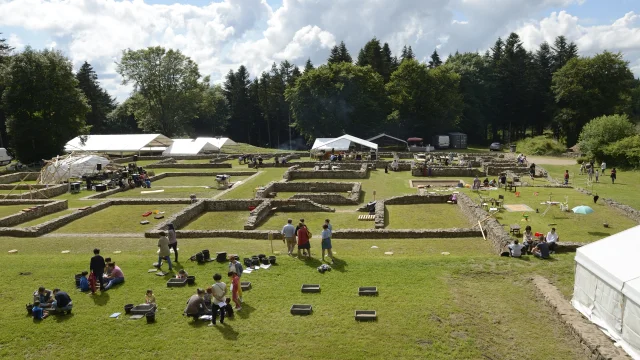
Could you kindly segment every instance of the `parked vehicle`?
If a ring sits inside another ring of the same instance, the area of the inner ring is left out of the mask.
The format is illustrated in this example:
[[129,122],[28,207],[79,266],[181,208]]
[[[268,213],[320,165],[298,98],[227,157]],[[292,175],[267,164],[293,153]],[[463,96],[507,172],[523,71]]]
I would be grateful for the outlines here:
[[501,151],[502,149],[502,144],[498,142],[494,142],[489,146],[489,150],[492,151]]
[[450,146],[450,139],[448,135],[437,135],[433,137],[433,145],[438,149],[448,149]]
[[10,156],[5,148],[0,148],[0,166],[4,166],[10,164],[13,158]]

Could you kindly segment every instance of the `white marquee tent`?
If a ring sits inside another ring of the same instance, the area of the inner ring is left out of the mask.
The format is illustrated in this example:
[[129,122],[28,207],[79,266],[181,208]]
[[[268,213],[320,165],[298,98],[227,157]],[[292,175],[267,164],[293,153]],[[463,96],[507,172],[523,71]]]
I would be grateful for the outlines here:
[[311,150],[312,152],[322,151],[320,150],[331,151],[331,150],[344,151],[349,150],[350,146],[354,143],[367,147],[376,151],[376,153],[378,149],[378,145],[369,141],[362,139],[349,135],[344,135],[337,138],[317,138],[314,143]]
[[220,149],[212,144],[208,141],[202,138],[198,138],[196,139],[173,139],[173,143],[163,152],[163,155],[196,155],[201,153],[208,152],[219,151]]
[[196,139],[199,140],[204,140],[208,142],[219,149],[221,149],[225,146],[232,145],[237,145],[237,143],[229,138],[223,137],[200,137]]
[[110,160],[102,156],[82,154],[71,154],[70,156],[58,157],[54,160],[50,161],[42,170],[39,180],[39,184],[55,184],[67,181],[71,178],[80,178],[85,175],[90,175],[98,172],[97,169],[97,164],[101,164],[103,168],[110,163]]
[[80,136],[69,141],[65,146],[65,151],[70,153],[76,151],[111,152],[109,153],[126,152],[157,151],[163,151],[173,143],[173,140],[161,134],[127,134],[123,135],[87,135],[84,144]]
[[575,257],[576,265],[574,291],[572,302],[573,306],[611,337],[634,359],[640,359],[640,263],[637,258],[640,253],[640,225],[599,241],[578,248]]

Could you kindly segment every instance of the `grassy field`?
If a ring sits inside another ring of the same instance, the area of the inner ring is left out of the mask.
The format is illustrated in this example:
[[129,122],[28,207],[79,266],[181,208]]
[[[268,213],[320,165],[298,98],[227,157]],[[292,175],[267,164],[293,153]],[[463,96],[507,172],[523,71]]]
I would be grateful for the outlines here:
[[[115,205],[72,222],[55,231],[58,233],[142,233],[155,224],[165,220],[154,220],[153,215],[146,217],[141,216],[144,212],[157,210],[166,212],[163,215],[167,218],[187,205]],[[143,225],[139,224],[143,220],[148,220],[151,224]]]
[[[114,194],[107,198],[144,198],[148,199],[169,198],[189,198],[191,194],[195,194],[197,198],[211,198],[223,191],[212,188],[214,189],[209,189],[203,186],[195,186],[173,187],[153,186],[151,189],[141,188],[132,189]],[[148,191],[158,191],[163,190],[160,192],[142,193]]]
[[362,215],[362,213],[337,213],[315,212],[275,212],[264,222],[260,224],[259,229],[264,230],[281,230],[289,218],[293,220],[296,226],[300,219],[305,219],[305,223],[313,233],[313,237],[319,239],[325,219],[330,219],[334,230],[343,229],[372,229],[375,224],[371,221],[361,221],[357,220],[358,215]]
[[[211,357],[206,350],[213,343],[229,357],[248,355],[272,359],[359,359],[366,358],[491,359],[585,359],[580,346],[558,321],[548,306],[541,306],[528,279],[531,274],[540,273],[553,279],[565,292],[569,290],[573,267],[572,255],[559,255],[554,263],[530,259],[518,260],[494,257],[483,239],[363,241],[334,240],[337,261],[333,271],[323,274],[317,273],[318,260],[303,261],[285,256],[278,256],[278,266],[243,275],[243,281],[252,281],[253,288],[244,294],[243,310],[225,324],[210,329],[204,322],[194,323],[181,315],[186,301],[196,288],[209,286],[212,273],[226,271],[226,264],[197,265],[185,260],[188,256],[203,249],[238,253],[241,257],[270,252],[269,241],[232,240],[226,239],[179,240],[181,266],[196,277],[196,287],[166,288],[166,278],[147,273],[156,256],[156,241],[152,239],[66,239],[47,238],[47,247],[38,239],[5,239],[0,242],[0,286],[3,300],[9,305],[0,315],[0,320],[7,331],[0,331],[0,358],[84,358],[95,354],[95,339],[120,339],[100,348],[101,357],[151,359],[163,354],[178,354],[186,359]],[[97,246],[121,266],[126,278],[125,283],[95,297],[74,291],[73,275],[87,268],[92,249]],[[27,316],[23,304],[31,301],[31,294],[39,285],[68,291],[74,302],[73,315],[55,316],[37,323]],[[121,311],[125,303],[142,303],[147,288],[154,290],[159,306],[155,324],[147,325],[144,320],[132,321],[123,315],[118,319],[109,318],[110,314]],[[377,310],[378,322],[356,323],[352,316],[356,309]],[[312,316],[296,317],[289,314],[289,306],[296,303],[313,304]],[[356,296],[358,286],[378,286],[379,297],[365,298]],[[321,284],[321,294],[300,294],[300,286],[305,283]],[[526,334],[526,350],[514,345]],[[283,242],[273,242],[277,251],[285,252]],[[319,253],[317,240],[311,240],[314,251]],[[12,248],[19,249],[18,254],[6,254]],[[384,251],[394,251],[394,256],[383,255]],[[71,254],[60,254],[59,250],[70,250]],[[19,272],[30,272],[29,276],[19,276]],[[295,334],[294,341],[282,341]],[[555,274],[568,275],[559,279]]]
[[457,205],[446,204],[418,204],[414,205],[386,205],[385,218],[386,229],[419,229],[456,228],[464,228],[472,226],[461,212]]
[[14,226],[12,227],[26,227],[38,225],[48,221],[62,216],[67,215],[75,211],[77,211],[73,209],[68,209],[40,217],[33,220],[21,223]]
[[4,205],[0,206],[0,217],[4,217],[15,214],[19,213],[23,209],[33,206],[34,205],[30,205],[26,204],[28,205]]
[[267,185],[271,181],[280,181],[284,172],[284,168],[264,168],[259,171],[260,173],[244,183],[240,186],[233,189],[222,196],[221,199],[249,199],[254,198],[256,188]]
[[[214,176],[201,176],[181,176],[179,177],[167,177],[156,181],[152,183],[152,187],[175,186],[208,186],[217,187],[217,183]],[[231,175],[231,181],[234,182],[244,181],[249,176],[239,176]]]
[[249,210],[245,211],[230,211],[208,212],[203,214],[183,228],[185,230],[212,230],[216,229],[235,230],[243,230],[246,222],[249,216]]

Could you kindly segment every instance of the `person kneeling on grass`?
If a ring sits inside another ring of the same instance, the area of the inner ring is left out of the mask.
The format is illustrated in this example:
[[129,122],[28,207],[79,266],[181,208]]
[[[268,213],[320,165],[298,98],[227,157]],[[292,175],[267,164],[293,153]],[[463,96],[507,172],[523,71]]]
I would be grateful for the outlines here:
[[49,315],[47,311],[40,307],[40,301],[35,301],[32,310],[32,315],[35,321],[36,320],[42,320],[46,318]]
[[108,281],[107,285],[105,286],[105,290],[108,290],[113,286],[117,284],[123,283],[125,280],[124,275],[120,268],[116,266],[115,262],[110,262],[108,265],[109,273],[111,274],[106,277]]
[[192,295],[187,302],[187,305],[184,311],[184,314],[189,317],[192,317],[195,321],[201,316],[205,314],[204,297],[204,290],[198,288],[196,294]]
[[533,250],[533,255],[541,259],[549,259],[550,257],[549,248],[549,244],[543,239],[540,243],[539,242]]
[[513,243],[508,246],[510,252],[510,256],[513,257],[518,257],[518,258],[522,256],[522,249],[525,247],[522,245],[520,245],[518,240],[516,238]]
[[73,306],[72,300],[67,293],[56,288],[53,292],[54,298],[55,299],[52,304],[52,309],[58,312],[70,314]]
[[325,257],[325,250],[327,253],[329,258],[331,258],[331,262],[329,263],[333,264],[334,262],[332,251],[331,236],[331,232],[328,228],[328,224],[324,224],[323,226],[323,230],[321,234],[322,240],[322,261],[324,261]]

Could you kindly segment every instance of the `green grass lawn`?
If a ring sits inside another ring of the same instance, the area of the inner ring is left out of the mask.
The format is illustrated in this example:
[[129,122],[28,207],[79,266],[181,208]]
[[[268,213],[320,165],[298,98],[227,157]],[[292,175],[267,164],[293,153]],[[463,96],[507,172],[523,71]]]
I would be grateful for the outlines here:
[[[169,198],[189,198],[191,194],[195,194],[197,198],[211,198],[222,192],[222,190],[210,189],[201,186],[185,187],[164,187],[156,185],[158,186],[152,186],[152,189],[140,188],[133,189],[113,194],[107,198],[146,198],[150,199]],[[161,192],[145,193],[142,193],[146,191],[157,191],[159,190],[165,190]]]
[[25,204],[21,205],[1,205],[0,208],[0,218],[15,214],[21,212],[22,209],[28,208],[35,205],[28,204]]
[[291,218],[296,226],[300,219],[304,218],[307,225],[312,232],[314,238],[320,239],[320,235],[325,219],[330,219],[332,226],[334,230],[343,229],[374,229],[374,221],[359,221],[356,217],[365,213],[339,213],[317,212],[276,212],[268,217],[266,221],[259,225],[259,230],[281,230],[283,226],[287,223],[287,219]]
[[[0,316],[4,331],[0,331],[0,358],[83,358],[95,353],[97,338],[110,344],[100,347],[100,357],[154,359],[161,354],[178,354],[185,358],[205,358],[212,343],[229,357],[252,356],[274,359],[360,359],[364,358],[385,359],[585,359],[579,344],[558,321],[549,307],[541,304],[528,278],[537,272],[550,278],[566,292],[571,287],[564,279],[573,277],[573,255],[558,255],[553,263],[526,258],[522,260],[495,257],[483,239],[405,240],[333,240],[337,260],[333,271],[323,274],[317,273],[318,260],[304,261],[280,255],[277,266],[242,276],[244,281],[251,281],[254,288],[244,293],[243,310],[224,324],[211,329],[204,323],[194,323],[181,315],[186,301],[196,288],[210,286],[212,274],[226,272],[226,263],[195,264],[187,261],[187,257],[203,249],[238,253],[241,257],[270,252],[269,241],[215,239],[179,240],[181,263],[177,265],[196,277],[196,287],[166,288],[166,278],[146,273],[156,259],[156,239],[48,238],[44,247],[41,239],[21,239],[3,238],[0,242],[0,286],[6,307]],[[74,291],[73,274],[87,269],[93,247],[100,247],[104,256],[110,256],[123,270],[127,281],[105,293],[92,296]],[[30,302],[32,292],[40,285],[67,290],[74,301],[73,315],[53,316],[37,324],[25,313],[24,304]],[[111,313],[123,311],[124,304],[143,302],[146,289],[153,289],[159,306],[155,324],[147,325],[145,320],[131,321],[124,315],[119,319],[108,318]],[[377,310],[378,322],[358,323],[352,318],[356,309]],[[298,317],[289,314],[289,306],[296,303],[313,304],[312,316]],[[379,297],[357,297],[358,286],[378,286]],[[321,284],[321,294],[301,294],[300,287],[303,283]],[[275,250],[285,252],[284,244],[274,241]],[[311,240],[315,254],[319,253],[318,240]],[[515,346],[524,336],[527,347]],[[9,249],[19,249],[18,254],[6,254]],[[382,255],[386,251],[394,251],[394,256]],[[19,276],[18,272],[31,272],[29,276]],[[61,254],[60,250],[70,250],[71,254]]]
[[[95,233],[140,233],[145,231],[163,220],[154,220],[153,215],[146,217],[141,217],[144,212],[157,210],[163,211],[166,219],[187,205],[114,205],[105,209],[84,217],[75,221],[56,230],[57,233],[84,233],[88,234]],[[148,220],[151,224],[143,225],[139,224],[143,220]]]
[[250,199],[254,198],[256,188],[267,185],[270,181],[278,181],[282,179],[282,176],[285,170],[284,168],[261,168],[259,174],[255,176],[250,180],[244,182],[239,186],[234,188],[222,196],[221,199]]
[[458,206],[450,204],[417,204],[413,205],[392,205],[386,206],[385,217],[386,228],[391,229],[420,229],[455,228],[466,228],[471,226],[468,221],[461,212]]
[[221,229],[228,230],[243,230],[246,222],[249,216],[249,210],[245,211],[230,211],[206,212],[183,228],[185,230],[217,230]]
[[[541,232],[545,234],[554,226],[560,235],[560,241],[569,242],[592,242],[638,225],[617,211],[601,203],[593,204],[591,197],[582,194],[572,189],[566,189],[532,188],[519,188],[520,197],[516,197],[514,193],[506,192],[502,190],[481,192],[484,197],[492,197],[497,198],[499,194],[505,196],[504,204],[525,204],[534,210],[533,212],[524,212],[528,217],[528,221],[523,221],[523,211],[510,212],[506,210],[502,210],[496,219],[507,228],[511,224],[520,224],[522,230],[529,224],[534,232]],[[594,208],[594,213],[586,215],[576,214],[569,212],[561,212],[558,206],[553,206],[546,215],[542,216],[547,206],[540,203],[549,200],[550,193],[552,201],[564,202],[568,197],[569,209],[581,205],[586,205]],[[480,202],[478,195],[470,190],[464,190],[475,200]],[[604,228],[603,222],[609,223],[610,228]],[[535,213],[535,208],[539,210],[539,213]]]

